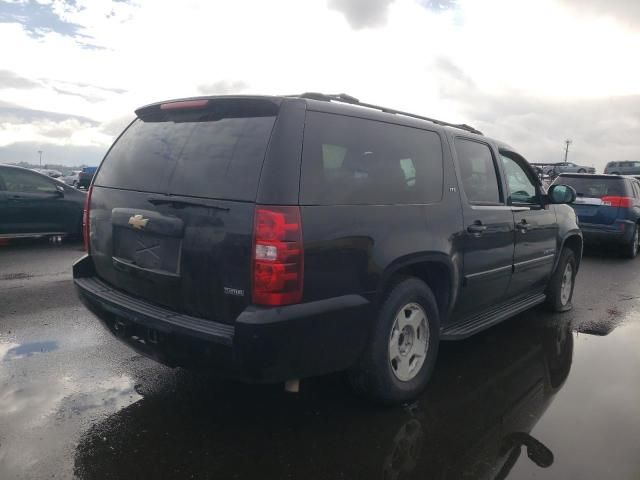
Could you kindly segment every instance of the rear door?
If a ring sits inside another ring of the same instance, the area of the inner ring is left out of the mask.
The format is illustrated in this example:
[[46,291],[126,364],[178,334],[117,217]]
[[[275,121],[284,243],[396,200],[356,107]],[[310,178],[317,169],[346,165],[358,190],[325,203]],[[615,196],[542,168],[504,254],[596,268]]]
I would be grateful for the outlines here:
[[499,178],[495,152],[488,144],[474,139],[460,137],[456,137],[454,143],[461,186],[463,191],[464,248],[463,286],[457,306],[455,316],[460,318],[501,301],[504,297],[511,277],[514,248],[514,220],[510,205],[506,205]]
[[553,268],[556,252],[558,229],[554,207],[542,203],[542,192],[523,158],[513,152],[501,151],[501,161],[507,188],[507,203],[512,207],[515,225],[515,242],[513,275],[507,293],[508,297],[513,298],[528,293],[533,293],[544,289]]
[[278,111],[278,104],[265,99],[226,99],[158,105],[137,111],[138,117],[115,143],[97,173],[92,194],[90,223],[91,253],[99,276],[117,288],[135,296],[190,315],[225,322],[232,322],[250,299],[250,268],[254,210],[261,170]]

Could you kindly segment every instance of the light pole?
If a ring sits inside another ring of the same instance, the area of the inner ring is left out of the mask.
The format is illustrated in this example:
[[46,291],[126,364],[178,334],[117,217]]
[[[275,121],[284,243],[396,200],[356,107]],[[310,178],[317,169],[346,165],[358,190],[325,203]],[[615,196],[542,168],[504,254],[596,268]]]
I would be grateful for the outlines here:
[[42,166],[42,155],[43,151],[42,150],[38,150],[37,152],[39,155],[39,162],[41,168]]
[[569,147],[571,143],[572,145],[572,140],[570,139],[566,139],[568,140],[565,140],[566,147],[565,148],[564,162],[566,163],[567,162]]

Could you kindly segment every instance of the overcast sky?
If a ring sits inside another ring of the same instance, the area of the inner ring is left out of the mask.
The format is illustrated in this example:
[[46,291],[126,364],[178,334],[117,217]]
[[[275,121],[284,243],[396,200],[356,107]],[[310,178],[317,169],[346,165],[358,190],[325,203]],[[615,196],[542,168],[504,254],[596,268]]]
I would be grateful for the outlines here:
[[640,0],[188,0],[176,1],[140,0],[0,0],[0,161],[38,161],[37,149],[44,152],[44,162],[72,164],[97,164],[117,134],[133,117],[134,108],[154,101],[195,95],[235,93],[288,94],[307,91],[346,92],[366,101],[473,126],[515,147],[532,162],[560,162],[566,137],[573,140],[569,160],[602,168],[608,160],[640,159]]

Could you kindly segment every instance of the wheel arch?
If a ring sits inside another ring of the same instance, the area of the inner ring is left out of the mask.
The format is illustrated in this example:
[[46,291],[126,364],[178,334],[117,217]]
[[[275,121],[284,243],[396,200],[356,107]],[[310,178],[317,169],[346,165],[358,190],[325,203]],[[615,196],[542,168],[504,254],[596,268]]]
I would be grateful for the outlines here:
[[449,256],[441,253],[420,253],[406,256],[396,260],[385,269],[379,289],[381,293],[386,291],[399,279],[405,277],[414,277],[423,281],[428,285],[435,297],[437,304],[441,323],[447,318],[455,302],[457,295],[459,280],[458,270]]
[[562,240],[561,248],[558,254],[554,267],[554,272],[560,258],[560,252],[565,248],[569,248],[574,251],[575,256],[576,260],[576,267],[579,269],[581,262],[584,247],[582,235],[578,232],[571,232]]

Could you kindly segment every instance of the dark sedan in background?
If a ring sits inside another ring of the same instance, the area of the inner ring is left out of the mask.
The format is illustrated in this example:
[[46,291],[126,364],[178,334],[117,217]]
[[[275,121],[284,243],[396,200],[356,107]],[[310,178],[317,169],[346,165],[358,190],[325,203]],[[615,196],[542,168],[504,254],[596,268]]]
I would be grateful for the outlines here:
[[47,176],[30,170],[14,166],[0,165],[0,239],[39,236],[80,236],[82,229],[82,215],[86,194]]

